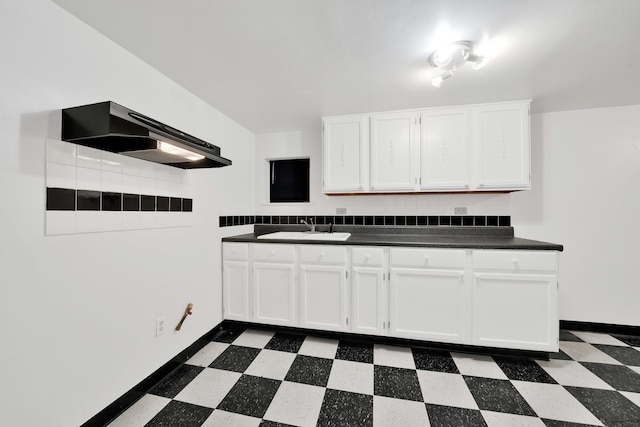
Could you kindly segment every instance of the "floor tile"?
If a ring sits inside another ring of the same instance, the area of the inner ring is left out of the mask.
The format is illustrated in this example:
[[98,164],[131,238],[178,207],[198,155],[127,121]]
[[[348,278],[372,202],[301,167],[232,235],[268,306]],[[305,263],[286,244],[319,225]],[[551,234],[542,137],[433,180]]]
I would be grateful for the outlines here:
[[413,356],[416,369],[447,373],[459,373],[458,369],[451,355],[448,351],[413,348],[412,349]]
[[463,377],[459,374],[445,373],[429,371],[417,371],[418,378],[424,402],[431,404],[474,409],[479,409],[466,384]]
[[582,364],[588,369],[600,378],[619,391],[640,392],[640,376],[636,372],[625,366],[582,362]]
[[478,427],[487,426],[480,411],[476,410],[427,404],[426,406],[431,427]]
[[423,399],[417,374],[417,371],[413,370],[374,365],[374,393],[378,396],[384,396],[393,398],[418,401],[422,402]]
[[331,359],[335,358],[338,345],[338,341],[329,339],[307,336],[304,341],[297,354],[318,357],[322,357]]
[[556,420],[546,419],[541,419],[545,426],[548,427],[597,427],[593,425],[583,424],[573,423]]
[[512,384],[507,380],[501,380],[468,376],[463,377],[467,385],[480,409],[497,412],[502,412],[528,416],[536,416],[536,414]]
[[213,339],[213,341],[217,342],[221,342],[229,344],[233,343],[234,340],[245,331],[246,328],[234,326],[235,327],[228,327],[217,332]]
[[374,365],[366,363],[354,362],[342,360],[334,360],[332,366],[327,385],[328,388],[356,393],[374,395]]
[[627,335],[619,334],[611,334],[612,336],[620,341],[621,341],[630,346],[635,347],[640,347],[640,336]]
[[107,426],[112,427],[120,427],[143,426],[159,413],[171,400],[171,399],[146,393],[145,395]]
[[630,400],[638,406],[640,407],[640,393],[627,392],[621,391],[623,392],[619,392],[628,399]]
[[410,348],[406,347],[382,345],[375,344],[373,349],[374,355],[374,364],[379,365],[402,368],[409,369],[416,369],[412,353]]
[[292,353],[270,350],[266,350],[261,351],[245,371],[246,374],[280,380],[284,380],[296,356],[296,355]]
[[636,406],[632,402],[616,391],[612,391],[573,387],[565,387],[569,392],[606,426],[627,426],[631,427],[640,425],[640,407]]
[[189,365],[183,365],[162,380],[149,391],[149,393],[160,396],[169,398],[173,398],[202,371],[206,368]]
[[514,386],[532,408],[539,417],[577,423],[599,425],[599,420],[592,414],[561,385],[536,383],[520,381],[512,381]]
[[206,367],[210,365],[217,357],[229,347],[229,344],[218,342],[210,342],[187,361],[186,364],[197,366]]
[[455,353],[451,353],[451,354],[460,373],[467,376],[474,376],[501,379],[509,379],[490,356]]
[[606,345],[594,344],[594,346],[608,355],[612,357],[618,361],[626,365],[636,366],[640,366],[640,352],[632,347],[625,347]]
[[584,341],[591,344],[602,344],[613,345],[626,346],[628,345],[621,341],[610,335],[603,333],[588,332],[578,331],[571,331],[572,334],[578,337]]
[[297,353],[305,339],[305,335],[293,334],[281,333],[277,332],[274,335],[265,347],[267,349],[288,352]]
[[493,358],[496,363],[510,380],[528,381],[533,382],[555,384],[556,382],[552,377],[533,360],[525,359],[494,357]]
[[299,426],[315,426],[317,420],[320,412],[325,392],[324,388],[310,385],[287,382],[285,381],[280,386],[263,418],[273,421]]
[[325,394],[317,424],[319,426],[373,426],[373,396],[337,390],[327,389]]
[[241,377],[240,373],[233,372],[209,368],[206,368],[185,387],[175,398],[177,400],[205,407],[216,408],[225,396],[232,388]]
[[373,363],[373,344],[354,341],[346,341],[340,340],[335,357],[336,359],[367,363]]
[[584,341],[572,333],[568,331],[564,330],[560,330],[559,335],[559,340],[562,341],[566,341],[581,342]]
[[613,388],[586,368],[581,363],[571,360],[550,360],[548,361],[536,361],[556,382],[562,385],[591,388],[597,388],[610,390]]
[[373,425],[377,427],[402,426],[421,427],[426,427],[430,426],[427,411],[424,403],[420,402],[406,400],[402,400],[379,396],[373,396]]
[[264,420],[264,418],[260,424],[260,427],[297,427],[295,426],[291,426],[290,424],[280,423],[272,421]]
[[630,366],[629,368],[633,370],[639,374],[640,374],[640,367],[638,367]]
[[262,418],[267,410],[280,385],[281,381],[247,375],[243,375],[236,383],[229,393],[225,397],[219,405],[217,409],[241,414],[259,418]]
[[234,340],[233,344],[239,346],[251,347],[258,348],[263,348],[267,345],[274,335],[274,333],[270,331],[255,330],[249,329],[242,333],[239,337]]
[[545,425],[541,419],[537,417],[526,416],[488,411],[481,411],[484,419],[488,427],[545,427]]
[[246,370],[260,352],[260,349],[231,345],[209,365],[212,368],[227,370],[241,373]]
[[286,381],[296,382],[306,384],[323,387],[326,387],[334,360],[301,355],[296,355],[295,359],[285,378]]
[[213,412],[201,427],[217,427],[222,426],[245,427],[257,427],[261,424],[261,419],[235,413],[219,410],[215,410]]
[[162,409],[145,427],[200,427],[213,411],[212,409],[173,400]]
[[617,361],[590,344],[585,342],[584,343],[572,342],[560,342],[560,349],[576,361],[585,362],[604,363],[615,364],[621,364]]
[[574,360],[560,349],[559,352],[555,353],[550,353],[549,356],[550,359],[559,360]]

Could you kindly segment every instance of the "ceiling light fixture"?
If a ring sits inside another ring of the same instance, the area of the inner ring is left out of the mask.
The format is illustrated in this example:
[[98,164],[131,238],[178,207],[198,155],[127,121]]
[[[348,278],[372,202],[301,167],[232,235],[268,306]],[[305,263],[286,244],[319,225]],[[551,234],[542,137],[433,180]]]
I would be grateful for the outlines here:
[[474,51],[474,47],[472,42],[468,41],[457,41],[441,48],[432,53],[429,59],[429,64],[435,69],[442,72],[431,80],[434,87],[439,88],[443,81],[453,76],[457,68],[467,62],[471,62],[474,70],[477,70],[485,66],[488,61],[488,57],[477,55]]

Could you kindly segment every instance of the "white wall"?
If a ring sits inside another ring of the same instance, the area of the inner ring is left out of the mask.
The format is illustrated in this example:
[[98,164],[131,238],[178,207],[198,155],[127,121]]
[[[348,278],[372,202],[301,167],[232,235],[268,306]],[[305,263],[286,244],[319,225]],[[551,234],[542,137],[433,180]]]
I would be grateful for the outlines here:
[[[221,321],[220,237],[224,234],[235,234],[251,227],[218,228],[218,216],[234,211],[251,213],[255,207],[253,154],[256,136],[47,0],[0,1],[0,131],[3,149],[0,158],[0,210],[1,214],[0,263],[0,375],[1,381],[0,426],[69,426],[82,424]],[[105,100],[114,101],[221,146],[223,155],[233,160],[233,167],[190,171],[194,197],[194,226],[182,228],[96,233],[45,237],[45,139],[60,136],[60,109]],[[194,311],[178,334],[170,331],[155,339],[155,318],[165,316],[171,329],[178,321],[188,302],[194,303]]]
[[566,248],[561,255],[560,296],[560,319],[640,326],[638,267],[640,263],[640,124],[640,105],[632,106],[570,111],[534,115],[532,119],[533,175],[532,191],[511,194],[512,222],[518,236],[561,243]]
[[[322,193],[322,144],[321,119],[318,117],[318,128],[307,131],[297,131],[256,135],[256,215],[336,215],[336,208],[347,208],[347,215],[454,215],[454,207],[468,207],[468,215],[509,215],[509,194],[430,194],[426,193],[415,195],[389,195],[327,196]],[[293,157],[310,157],[310,203],[300,204],[269,204],[268,179],[269,175],[268,160]]]

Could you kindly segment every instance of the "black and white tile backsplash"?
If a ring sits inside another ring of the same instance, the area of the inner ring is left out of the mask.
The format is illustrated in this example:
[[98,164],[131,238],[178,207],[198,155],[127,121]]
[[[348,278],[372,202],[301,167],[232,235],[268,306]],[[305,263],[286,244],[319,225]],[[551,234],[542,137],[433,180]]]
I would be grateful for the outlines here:
[[187,226],[191,225],[193,205],[187,171],[74,144],[55,140],[47,140],[46,153],[46,234],[50,235]]
[[396,216],[362,215],[351,216],[347,215],[335,216],[314,215],[296,216],[219,216],[219,227],[259,224],[299,224],[302,219],[307,221],[312,217],[316,225],[326,225],[330,224],[339,225],[372,226],[507,226],[511,226],[511,216]]

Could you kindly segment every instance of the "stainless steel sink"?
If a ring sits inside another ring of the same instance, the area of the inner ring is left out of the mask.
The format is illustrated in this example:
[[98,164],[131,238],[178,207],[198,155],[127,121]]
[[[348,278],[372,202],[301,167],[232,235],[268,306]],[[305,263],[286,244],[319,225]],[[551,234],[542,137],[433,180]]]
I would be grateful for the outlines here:
[[338,233],[316,232],[288,232],[285,231],[281,232],[275,232],[258,236],[258,239],[268,239],[291,240],[310,240],[333,241],[346,241],[351,235],[351,233]]

